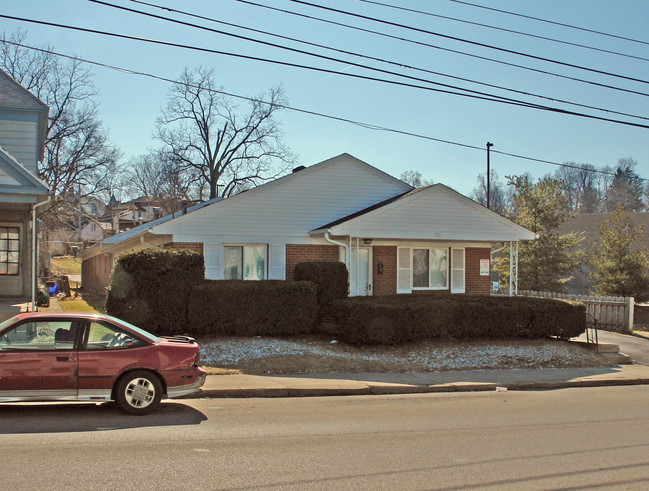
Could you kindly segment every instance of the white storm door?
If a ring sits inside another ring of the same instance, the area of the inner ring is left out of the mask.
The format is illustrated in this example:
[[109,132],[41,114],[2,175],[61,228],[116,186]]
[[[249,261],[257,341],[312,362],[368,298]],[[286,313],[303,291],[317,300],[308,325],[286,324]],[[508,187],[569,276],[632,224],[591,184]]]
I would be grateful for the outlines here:
[[372,294],[371,278],[370,269],[371,256],[369,248],[351,248],[350,269],[350,296],[367,296]]

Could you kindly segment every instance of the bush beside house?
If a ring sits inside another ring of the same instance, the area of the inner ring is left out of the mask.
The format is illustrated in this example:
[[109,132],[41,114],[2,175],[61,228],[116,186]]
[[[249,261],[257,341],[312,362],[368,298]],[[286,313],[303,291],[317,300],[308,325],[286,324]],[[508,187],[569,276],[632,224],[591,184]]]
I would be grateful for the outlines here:
[[177,250],[161,250],[148,249],[121,255],[112,273],[106,304],[106,312],[157,334],[182,333],[185,329],[188,305],[195,286],[204,281],[204,264],[202,256],[193,252]]
[[189,306],[187,332],[193,334],[234,334],[246,336],[265,335],[288,335],[312,333],[315,326],[317,307],[315,286],[312,282],[271,280],[259,282],[255,281],[223,280],[212,281],[208,280],[194,288]]
[[458,339],[479,338],[540,338],[554,336],[565,339],[580,335],[586,328],[585,306],[548,299],[525,298],[457,297],[426,297],[415,295],[395,295],[383,297],[354,297],[334,302],[333,308],[337,329],[336,334],[340,340],[356,345],[373,344],[392,345],[428,339],[449,337]]

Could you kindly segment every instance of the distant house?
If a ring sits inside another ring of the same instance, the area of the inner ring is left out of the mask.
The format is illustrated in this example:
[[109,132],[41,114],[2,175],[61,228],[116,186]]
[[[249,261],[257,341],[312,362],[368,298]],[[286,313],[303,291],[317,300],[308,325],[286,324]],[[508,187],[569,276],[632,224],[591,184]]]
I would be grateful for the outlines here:
[[[597,244],[599,240],[599,226],[602,220],[608,218],[614,214],[598,213],[592,213],[588,214],[578,214],[572,219],[562,224],[559,230],[559,234],[564,234],[569,232],[584,233],[584,239],[579,246],[579,250],[586,253],[593,249]],[[591,293],[592,284],[588,278],[589,267],[583,263],[578,270],[573,271],[572,276],[569,281],[565,284],[568,293],[575,294],[586,294]],[[643,232],[639,241],[638,245],[649,249],[649,213],[645,212],[631,212],[630,215],[635,225],[644,227]]]
[[310,260],[343,261],[349,270],[350,295],[381,295],[401,293],[443,294],[489,294],[491,286],[489,275],[491,243],[506,241],[533,240],[534,234],[441,184],[416,189],[346,153],[310,167],[297,168],[293,173],[263,185],[160,222],[153,222],[107,239],[83,253],[82,281],[85,287],[105,288],[116,255],[124,251],[152,247],[173,247],[194,250],[204,255],[207,279],[238,279],[242,280],[293,279],[295,264]]
[[34,220],[37,206],[48,200],[49,186],[38,178],[38,162],[43,159],[48,117],[48,107],[4,72],[0,70],[0,297],[10,297],[30,299],[35,289],[35,274],[33,269],[35,254],[33,247],[35,240]]

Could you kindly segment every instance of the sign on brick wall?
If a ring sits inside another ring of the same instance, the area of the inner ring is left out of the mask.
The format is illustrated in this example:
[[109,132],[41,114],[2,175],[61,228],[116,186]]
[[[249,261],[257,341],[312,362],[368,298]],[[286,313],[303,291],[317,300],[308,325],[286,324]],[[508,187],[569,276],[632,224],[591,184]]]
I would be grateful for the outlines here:
[[490,270],[490,260],[488,259],[480,259],[480,276],[489,276]]

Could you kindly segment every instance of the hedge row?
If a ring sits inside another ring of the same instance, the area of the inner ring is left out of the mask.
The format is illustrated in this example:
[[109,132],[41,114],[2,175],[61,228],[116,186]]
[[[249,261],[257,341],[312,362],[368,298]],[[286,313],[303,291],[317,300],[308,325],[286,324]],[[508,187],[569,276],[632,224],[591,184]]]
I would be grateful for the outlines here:
[[309,281],[315,284],[317,293],[317,302],[320,307],[328,307],[334,300],[347,298],[349,289],[348,274],[345,264],[340,262],[310,261],[306,262],[298,263],[295,268],[295,279],[299,281]]
[[311,333],[314,329],[317,309],[316,294],[316,286],[309,282],[297,281],[290,282],[277,280],[257,281],[222,280],[218,281],[206,281],[194,289],[189,305],[187,332],[194,334],[234,334],[246,336],[263,335],[286,335]]
[[194,287],[204,281],[204,261],[201,255],[188,251],[147,249],[121,255],[112,274],[106,302],[106,309],[108,313],[158,334],[167,334],[176,333],[187,318],[187,309]]
[[333,311],[336,322],[337,336],[341,341],[357,345],[380,344],[391,345],[422,340],[447,337],[459,339],[476,338],[539,338],[554,336],[565,339],[580,335],[586,328],[585,307],[581,304],[571,304],[550,299],[493,297],[429,297],[418,295],[395,295],[379,297],[354,297],[333,302]]

